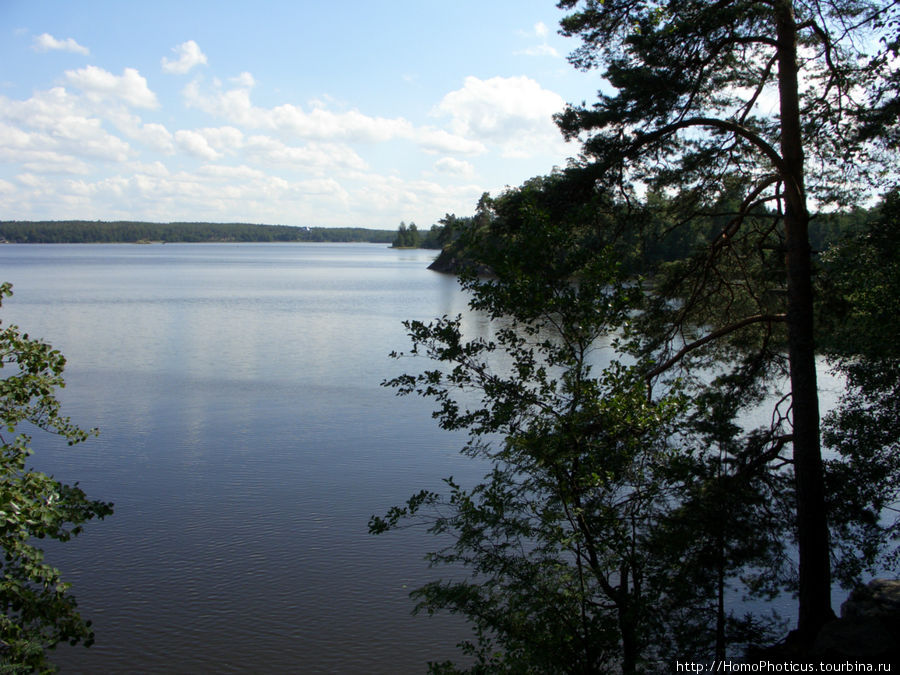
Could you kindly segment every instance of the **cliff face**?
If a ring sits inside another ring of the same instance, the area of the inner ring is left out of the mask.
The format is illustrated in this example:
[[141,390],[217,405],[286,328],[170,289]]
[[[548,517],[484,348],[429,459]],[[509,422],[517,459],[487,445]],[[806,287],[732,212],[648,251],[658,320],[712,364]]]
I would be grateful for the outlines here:
[[819,634],[813,648],[813,653],[821,655],[824,662],[856,661],[867,663],[900,663],[900,580],[875,579],[866,586],[855,589],[841,607],[841,618],[825,625]]
[[456,274],[459,270],[459,263],[455,256],[450,253],[448,249],[443,249],[435,259],[428,267],[429,270],[450,274]]
[[437,257],[427,268],[441,273],[457,275],[464,270],[474,270],[477,275],[481,276],[490,275],[491,271],[487,266],[477,263],[454,251],[450,248],[444,248]]

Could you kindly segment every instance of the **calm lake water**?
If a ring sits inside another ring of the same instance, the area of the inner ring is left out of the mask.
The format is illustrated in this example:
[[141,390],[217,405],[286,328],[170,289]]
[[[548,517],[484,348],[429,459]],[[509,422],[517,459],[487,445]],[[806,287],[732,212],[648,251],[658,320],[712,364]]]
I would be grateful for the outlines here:
[[[400,321],[466,313],[466,301],[454,278],[426,270],[433,253],[362,244],[171,244],[163,245],[0,245],[0,280],[13,282],[15,294],[2,308],[2,320],[50,342],[68,357],[63,410],[84,427],[99,426],[102,435],[71,449],[45,433],[34,436],[34,465],[67,482],[78,481],[91,497],[115,502],[115,514],[106,521],[89,523],[84,534],[67,544],[46,546],[49,561],[63,570],[85,615],[93,620],[98,640],[92,648],[60,646],[56,659],[64,673],[422,673],[428,661],[458,657],[455,644],[469,633],[458,617],[411,616],[410,590],[447,570],[429,571],[422,557],[436,542],[420,528],[371,537],[366,522],[421,489],[439,489],[448,475],[465,484],[479,479],[485,468],[458,454],[465,438],[438,430],[429,401],[396,397],[379,383],[386,378],[426,366],[424,362],[394,361],[387,354],[410,346]],[[821,370],[825,409],[840,384]],[[467,314],[468,334],[488,332],[485,321]],[[778,608],[788,617],[794,613],[793,601],[786,599]]]
[[13,282],[15,295],[4,303],[2,320],[51,343],[68,357],[63,410],[84,427],[100,426],[101,436],[69,449],[44,434],[34,437],[34,465],[67,482],[78,481],[90,496],[115,502],[114,517],[88,525],[84,534],[66,545],[47,546],[49,561],[64,570],[85,615],[93,620],[98,640],[91,649],[60,647],[56,659],[64,673],[280,672],[423,673],[427,660],[451,658],[467,630],[455,617],[412,617],[409,590],[434,576],[421,558],[435,544],[431,535],[416,529],[374,537],[367,534],[367,521],[421,488],[440,488],[442,478],[476,479],[482,470],[457,453],[464,438],[437,429],[428,401],[397,397],[379,385],[383,379],[422,365],[388,359],[389,351],[409,346],[401,321],[464,312],[465,300],[453,278],[426,270],[432,252],[391,250],[381,245],[326,244],[171,244],[163,245],[0,245],[0,280]]

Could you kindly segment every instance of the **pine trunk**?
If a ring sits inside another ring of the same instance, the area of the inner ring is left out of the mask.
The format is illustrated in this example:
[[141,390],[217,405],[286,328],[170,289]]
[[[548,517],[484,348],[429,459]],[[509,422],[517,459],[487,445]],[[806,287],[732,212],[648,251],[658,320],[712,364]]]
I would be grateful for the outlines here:
[[799,562],[799,608],[798,631],[800,639],[807,642],[813,639],[821,626],[834,617],[831,607],[831,587],[828,531],[825,504],[823,465],[821,455],[813,325],[813,302],[811,252],[808,236],[809,215],[806,204],[803,149],[800,122],[797,53],[797,29],[791,1],[784,0],[777,5],[776,21],[778,46],[779,88],[781,112],[781,149],[786,168],[785,189],[787,196],[784,221],[786,241],[785,259],[788,297],[787,320],[792,406],[794,465],[797,499],[797,527]]

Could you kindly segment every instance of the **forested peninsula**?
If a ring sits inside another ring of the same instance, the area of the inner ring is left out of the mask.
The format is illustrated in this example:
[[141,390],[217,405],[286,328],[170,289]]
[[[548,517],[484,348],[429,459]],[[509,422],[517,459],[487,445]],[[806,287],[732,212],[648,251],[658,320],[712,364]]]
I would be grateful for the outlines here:
[[61,221],[0,221],[0,243],[124,243],[181,242],[362,242],[391,244],[394,232],[386,230],[346,227],[329,228],[237,223],[172,222],[162,223],[131,221],[103,221],[65,220]]

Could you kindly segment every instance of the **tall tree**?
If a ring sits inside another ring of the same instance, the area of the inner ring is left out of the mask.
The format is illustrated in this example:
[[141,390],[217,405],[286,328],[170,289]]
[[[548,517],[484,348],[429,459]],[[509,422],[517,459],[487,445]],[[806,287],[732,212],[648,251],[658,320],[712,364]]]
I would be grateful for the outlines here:
[[398,227],[397,233],[392,243],[392,247],[397,248],[409,247],[409,231],[405,222],[403,220]]
[[[470,431],[466,452],[492,466],[482,483],[469,490],[449,480],[449,496],[423,492],[369,524],[373,532],[387,531],[409,518],[425,517],[435,532],[452,532],[454,543],[430,555],[433,564],[465,565],[475,578],[428,584],[415,592],[422,610],[459,612],[473,623],[478,640],[466,645],[476,664],[472,672],[599,673],[618,661],[627,673],[635,673],[647,646],[651,614],[645,610],[659,593],[648,579],[653,559],[648,547],[654,516],[666,506],[668,497],[656,477],[668,455],[664,450],[677,400],[648,402],[645,383],[630,369],[617,365],[592,375],[592,352],[598,338],[622,323],[640,293],[625,282],[610,251],[605,256],[573,242],[581,235],[548,217],[540,181],[495,200],[483,198],[467,243],[498,275],[491,281],[464,274],[463,284],[472,294],[471,307],[498,320],[491,335],[467,340],[460,318],[407,323],[414,351],[437,362],[434,368],[418,375],[403,375],[387,383],[402,392],[434,396],[440,405],[435,414],[444,428]],[[498,229],[519,223],[528,230],[501,237]],[[459,672],[450,663],[432,666],[434,672]],[[579,284],[571,284],[570,275],[578,274]]]
[[[778,448],[790,443],[796,490],[796,532],[799,555],[799,636],[808,641],[832,615],[830,555],[816,381],[813,306],[813,266],[808,234],[811,201],[821,204],[846,200],[878,175],[859,133],[867,94],[888,77],[889,59],[882,58],[879,34],[896,17],[897,1],[864,0],[560,0],[559,7],[573,11],[561,21],[564,34],[582,38],[570,60],[580,69],[602,67],[612,90],[602,91],[595,105],[571,106],[557,118],[566,137],[583,141],[583,164],[595,180],[618,187],[627,200],[639,184],[663,194],[679,194],[675,222],[688,223],[734,198],[722,228],[708,244],[706,262],[693,268],[680,289],[690,288],[677,315],[679,327],[664,334],[672,339],[660,344],[658,364],[647,374],[655,378],[682,364],[689,355],[724,338],[784,324],[790,384],[790,429],[778,439]],[[778,312],[771,299],[779,290],[770,276],[767,287],[754,286],[751,279],[719,274],[732,243],[756,226],[759,256],[771,254],[773,236],[783,257],[784,309]],[[715,305],[695,300],[709,295],[709,288],[743,289],[752,303],[731,303],[723,316],[709,312]],[[686,325],[710,327],[686,338]]]
[[[616,664],[630,674],[683,658],[722,657],[765,632],[759,620],[740,620],[725,608],[726,585],[741,592],[764,593],[778,576],[784,546],[783,521],[771,516],[791,492],[779,477],[757,483],[760,450],[771,443],[764,433],[745,439],[733,419],[747,404],[747,387],[715,388],[688,401],[676,383],[650,398],[641,342],[628,329],[648,298],[632,274],[630,242],[615,241],[616,227],[630,215],[611,197],[596,193],[586,204],[567,174],[534,179],[496,198],[482,197],[477,214],[460,235],[466,257],[492,269],[489,279],[464,270],[460,278],[471,298],[470,307],[492,318],[490,334],[468,339],[461,318],[407,323],[415,354],[437,362],[425,372],[400,376],[386,383],[402,392],[434,397],[439,403],[435,416],[444,428],[469,430],[470,440],[463,452],[491,465],[483,481],[469,490],[449,479],[449,496],[424,491],[369,525],[374,533],[392,529],[411,518],[426,520],[436,534],[452,534],[452,543],[429,556],[432,563],[465,567],[471,576],[451,582],[432,582],[414,592],[421,610],[458,612],[471,621],[478,639],[465,645],[476,662],[471,672],[607,673]],[[443,663],[435,672],[459,672]]]

